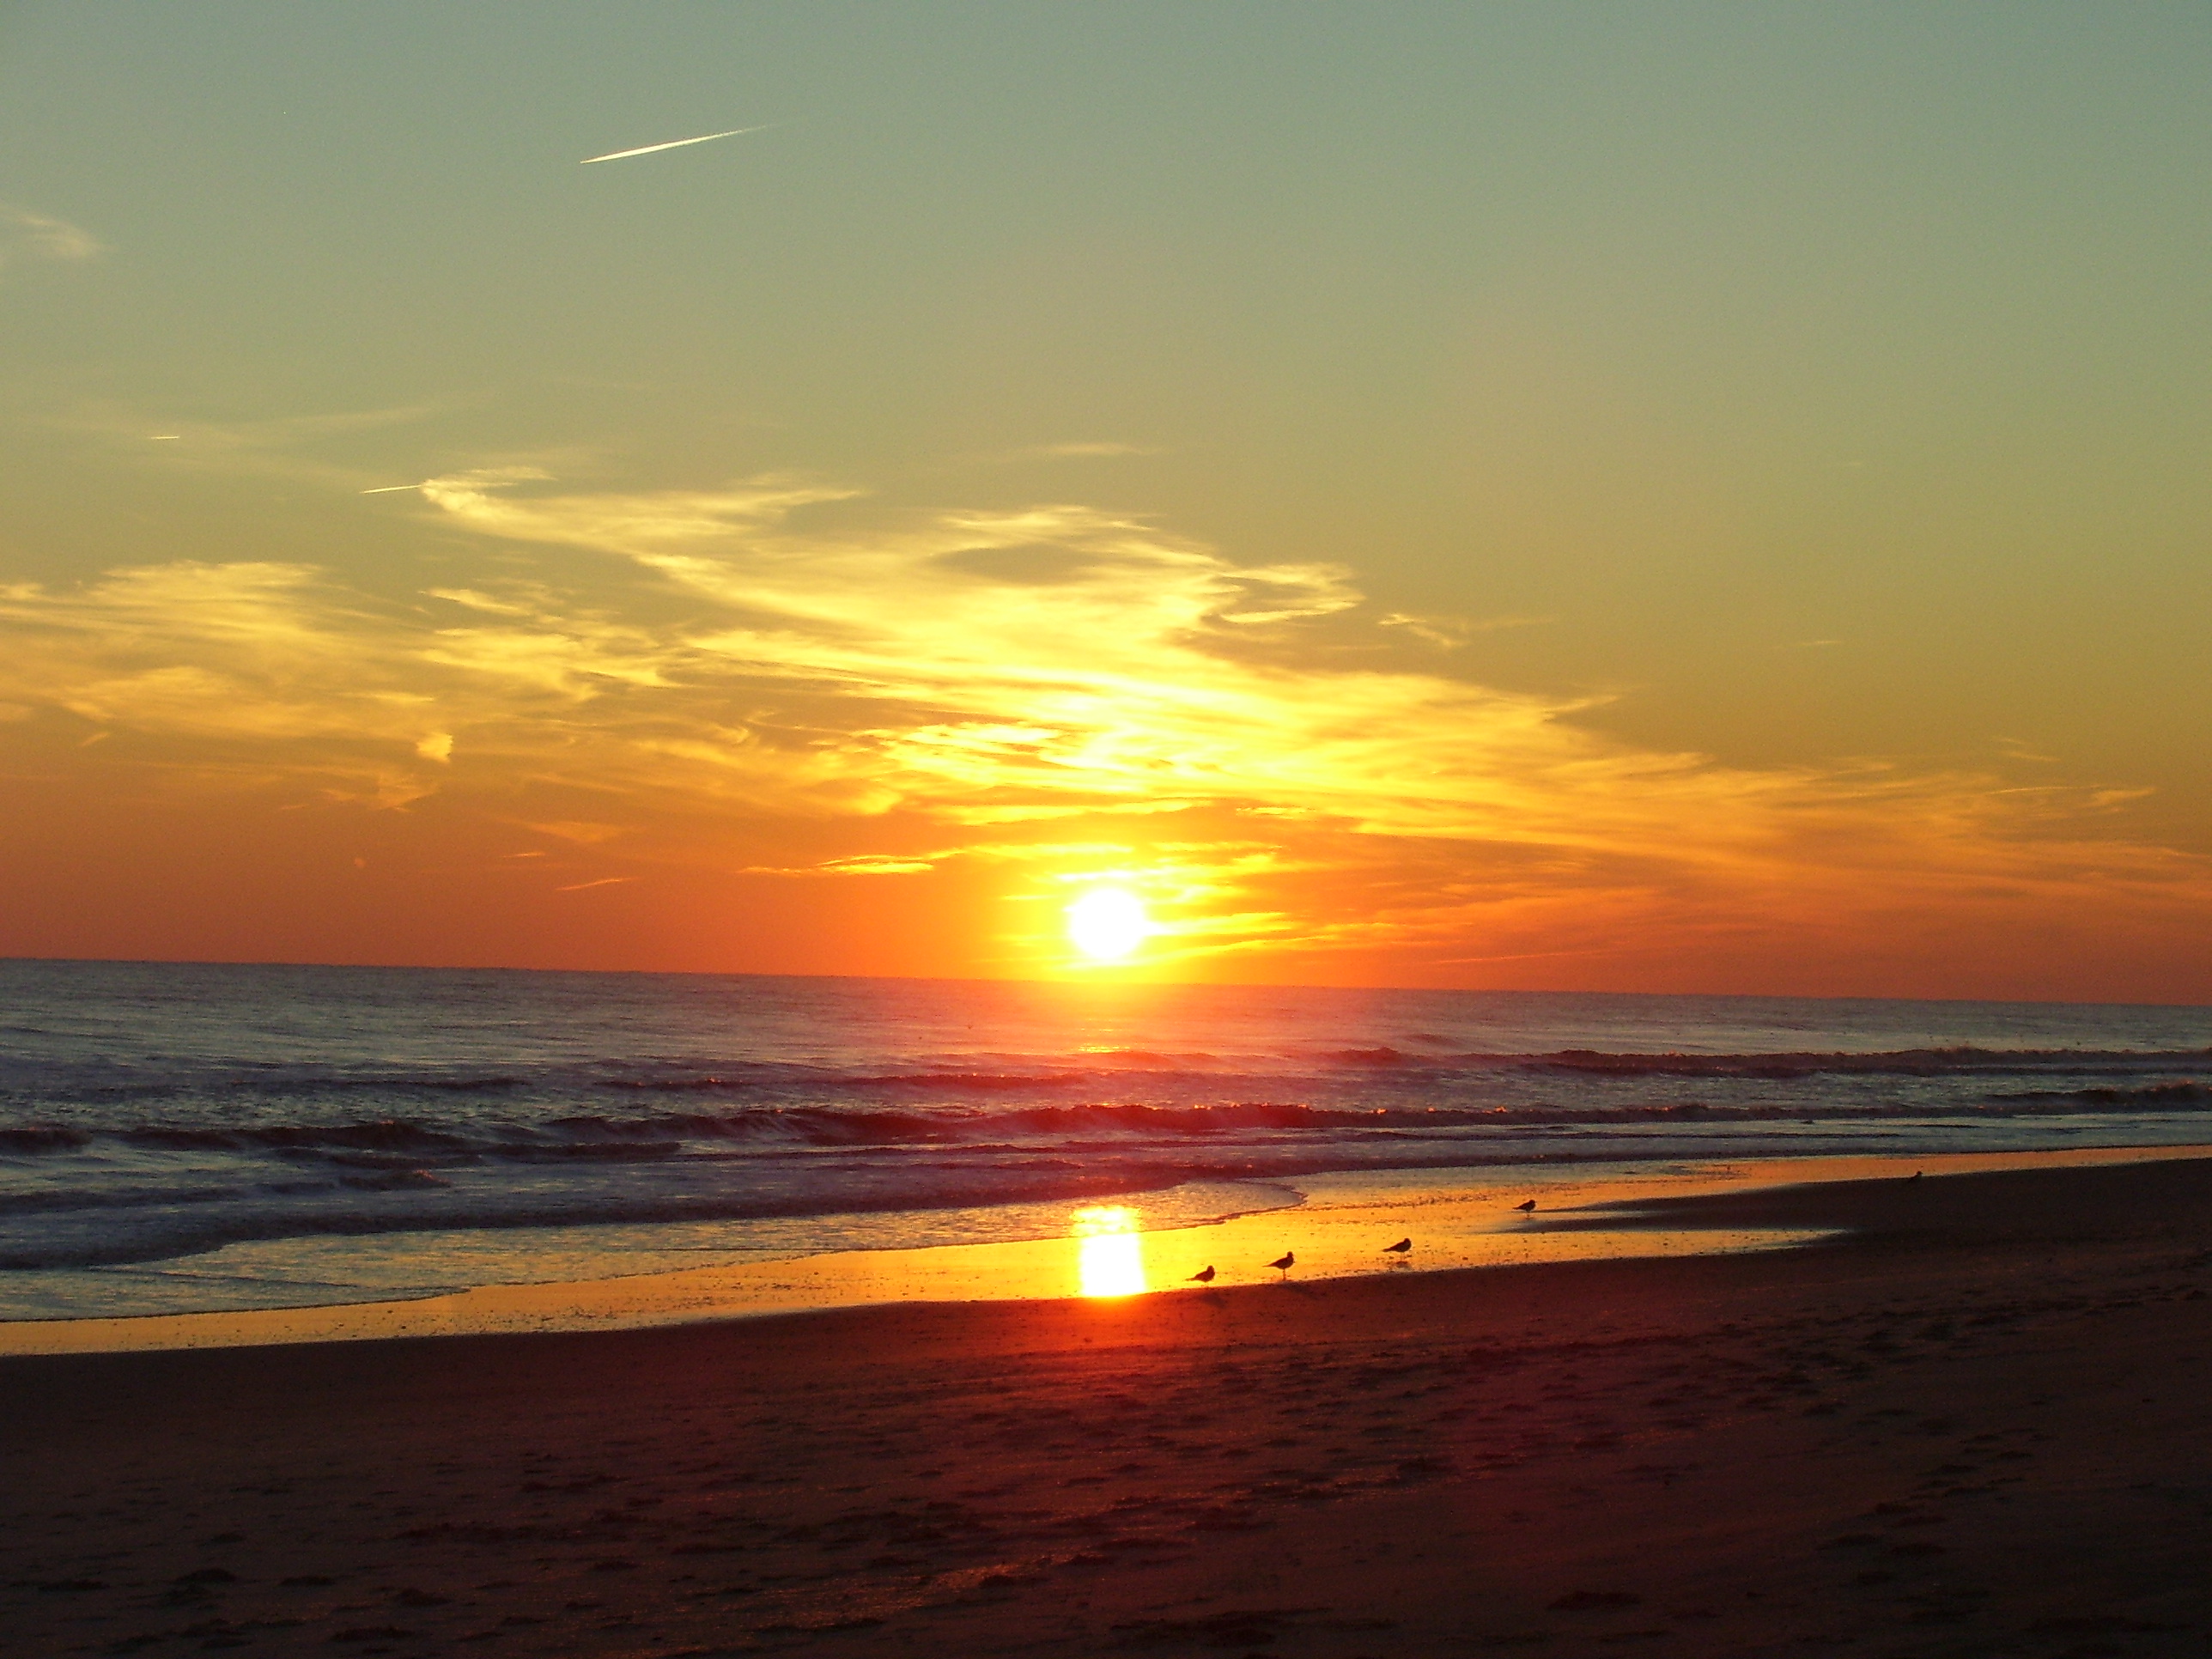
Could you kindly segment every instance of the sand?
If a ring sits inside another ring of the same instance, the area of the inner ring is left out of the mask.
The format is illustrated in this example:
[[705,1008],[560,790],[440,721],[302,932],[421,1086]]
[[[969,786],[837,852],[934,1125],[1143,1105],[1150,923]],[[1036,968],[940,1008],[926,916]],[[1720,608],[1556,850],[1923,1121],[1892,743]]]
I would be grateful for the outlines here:
[[21,1655],[251,1649],[262,1653],[1314,1655],[1801,1654],[2212,1654],[2212,1445],[2205,1372],[2212,1337],[2212,1159],[1832,1183],[1674,1200],[1664,1221],[1848,1232],[1793,1251],[1405,1273],[1121,1300],[918,1305],[632,1330],[0,1359],[0,1649]]

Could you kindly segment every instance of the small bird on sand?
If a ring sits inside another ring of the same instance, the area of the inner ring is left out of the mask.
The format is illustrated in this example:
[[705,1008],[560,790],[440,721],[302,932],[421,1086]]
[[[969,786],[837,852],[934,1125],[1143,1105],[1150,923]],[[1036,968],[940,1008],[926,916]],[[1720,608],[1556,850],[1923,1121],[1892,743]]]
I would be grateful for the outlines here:
[[1532,1197],[1514,1206],[1516,1211],[1524,1214],[1533,1213],[1537,1208],[1536,1201]]
[[1190,1276],[1189,1281],[1203,1284],[1210,1284],[1217,1275],[1214,1266],[1209,1265],[1199,1272]]
[[1917,1170],[1912,1176],[1907,1178],[1908,1183],[1918,1182],[1923,1178],[1924,1170]]
[[1267,1265],[1279,1272],[1286,1282],[1288,1271],[1295,1265],[1296,1259],[1294,1253],[1288,1252]]
[[1413,1247],[1413,1243],[1410,1237],[1406,1237],[1390,1246],[1384,1247],[1384,1253],[1404,1257],[1409,1254]]

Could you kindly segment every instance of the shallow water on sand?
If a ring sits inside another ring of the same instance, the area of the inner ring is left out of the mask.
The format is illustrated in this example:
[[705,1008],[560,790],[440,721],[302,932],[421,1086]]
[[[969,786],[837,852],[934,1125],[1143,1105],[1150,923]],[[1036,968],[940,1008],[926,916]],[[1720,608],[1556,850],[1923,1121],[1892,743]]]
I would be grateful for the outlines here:
[[[825,1251],[560,1282],[495,1285],[417,1299],[140,1316],[0,1322],[0,1354],[240,1346],[437,1335],[615,1329],[896,1304],[1212,1294],[1247,1285],[1297,1286],[1329,1279],[1606,1258],[1721,1254],[1791,1248],[1829,1237],[1820,1231],[1688,1225],[1645,1218],[1638,1206],[1656,1200],[1819,1181],[1887,1181],[2049,1164],[2099,1164],[2212,1154],[2200,1148],[1765,1160],[1705,1167],[1617,1166],[1573,1171],[1402,1170],[1301,1177],[1282,1208],[1204,1223],[1168,1225],[1137,1196],[1124,1203],[1063,1207],[1053,1236],[996,1242]],[[1388,1247],[1401,1238],[1413,1247],[1401,1256]]]

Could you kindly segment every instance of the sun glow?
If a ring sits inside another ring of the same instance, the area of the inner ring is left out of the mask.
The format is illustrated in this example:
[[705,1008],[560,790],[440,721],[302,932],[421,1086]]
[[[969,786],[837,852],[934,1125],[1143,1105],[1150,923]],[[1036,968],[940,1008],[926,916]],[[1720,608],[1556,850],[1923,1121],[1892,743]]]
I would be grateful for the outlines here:
[[1155,929],[1140,899],[1119,888],[1097,888],[1086,892],[1066,907],[1068,937],[1085,956],[1097,962],[1113,962],[1127,958]]
[[1147,1290],[1139,1212],[1122,1206],[1098,1206],[1079,1210],[1071,1217],[1070,1231],[1077,1244],[1077,1271],[1079,1293],[1085,1297],[1109,1297],[1141,1294]]

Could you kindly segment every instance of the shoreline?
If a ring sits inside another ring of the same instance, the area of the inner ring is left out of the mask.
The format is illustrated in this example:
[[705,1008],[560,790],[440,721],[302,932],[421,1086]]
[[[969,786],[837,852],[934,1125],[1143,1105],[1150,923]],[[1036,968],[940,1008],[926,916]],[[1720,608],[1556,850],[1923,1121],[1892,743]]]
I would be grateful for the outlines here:
[[[1275,1279],[1261,1264],[1291,1249],[1304,1282],[1527,1266],[1549,1261],[1728,1253],[1805,1245],[1828,1230],[1774,1218],[1790,1207],[1717,1208],[1712,1201],[1814,1182],[1891,1180],[1923,1169],[1933,1174],[2112,1165],[2212,1158],[2212,1146],[2146,1146],[2009,1152],[1746,1159],[1698,1167],[1563,1171],[1556,1167],[1343,1171],[1276,1182],[1305,1194],[1300,1204],[1158,1230],[1144,1227],[1141,1201],[1071,1205],[1071,1232],[1061,1237],[932,1247],[832,1252],[603,1279],[490,1285],[456,1292],[243,1310],[0,1322],[0,1356],[393,1340],[421,1337],[627,1329],[920,1304],[1024,1302],[1200,1293],[1189,1275],[1214,1267],[1211,1293]],[[1395,1272],[1380,1246],[1402,1235],[1419,1241],[1406,1273]],[[1512,1208],[1524,1193],[1541,1194],[1538,1215],[1523,1219]]]
[[451,1652],[654,1659],[758,1653],[1237,1654],[1339,1659],[1531,1650],[1596,1659],[1630,1642],[1747,1659],[1814,1643],[1910,1656],[2201,1653],[2212,1633],[2212,1443],[2200,1408],[2212,1344],[2212,1158],[1769,1187],[1674,1200],[1675,1217],[1832,1232],[1817,1249],[1547,1263],[1112,1299],[905,1304],[647,1329],[0,1358],[0,1613],[25,1651]]

